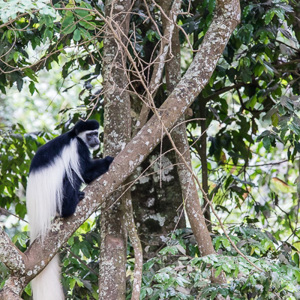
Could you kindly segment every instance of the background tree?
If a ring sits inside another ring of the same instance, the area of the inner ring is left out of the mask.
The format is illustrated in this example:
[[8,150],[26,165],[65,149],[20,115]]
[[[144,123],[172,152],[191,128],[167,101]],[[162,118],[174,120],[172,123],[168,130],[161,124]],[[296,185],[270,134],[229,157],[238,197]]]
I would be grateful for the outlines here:
[[[58,251],[62,244],[63,283],[71,299],[96,298],[104,296],[104,289],[116,298],[124,300],[125,294],[133,299],[143,298],[192,299],[199,297],[212,299],[218,294],[235,299],[248,299],[259,297],[266,299],[298,299],[300,277],[299,262],[299,233],[298,160],[300,125],[298,114],[299,91],[299,4],[295,1],[241,1],[241,22],[222,51],[238,18],[230,15],[232,6],[237,9],[239,4],[228,1],[205,1],[201,2],[175,1],[171,3],[136,1],[132,2],[54,1],[50,4],[40,1],[0,2],[1,35],[0,60],[1,115],[0,120],[2,126],[0,154],[1,164],[0,200],[6,232],[1,231],[1,250],[3,295],[12,295],[11,284],[19,282],[17,294],[24,288],[24,282],[18,281],[26,274],[25,285],[31,279],[33,266],[40,268],[42,261],[49,262],[49,254]],[[69,224],[57,221],[60,233],[51,232],[43,251],[38,243],[28,249],[27,226],[21,219],[26,218],[24,194],[29,163],[37,147],[52,137],[53,123],[58,124],[54,135],[68,129],[79,118],[96,118],[104,127],[104,151],[116,154],[121,151],[109,173],[86,190],[86,198]],[[145,254],[142,289],[131,289],[132,282],[140,283],[142,255],[133,220],[130,199],[124,190],[132,192],[135,219]],[[125,291],[125,226],[131,240],[127,247],[127,287]],[[116,265],[111,245],[122,253],[122,262]],[[208,229],[212,232],[213,244],[208,233],[197,197],[200,196]],[[192,230],[185,228],[184,208]],[[31,292],[28,286],[21,297],[28,298]],[[143,160],[142,164],[128,180],[123,182]],[[193,184],[191,165],[199,192]],[[21,118],[17,111],[21,105],[24,112]],[[113,268],[103,265],[111,259]],[[50,88],[43,86],[42,82],[51,82]],[[100,259],[100,280],[98,286],[98,269]],[[228,284],[220,285],[226,275]],[[107,197],[121,185],[115,195]],[[185,118],[178,119],[185,109]],[[21,251],[12,244],[7,234]]]

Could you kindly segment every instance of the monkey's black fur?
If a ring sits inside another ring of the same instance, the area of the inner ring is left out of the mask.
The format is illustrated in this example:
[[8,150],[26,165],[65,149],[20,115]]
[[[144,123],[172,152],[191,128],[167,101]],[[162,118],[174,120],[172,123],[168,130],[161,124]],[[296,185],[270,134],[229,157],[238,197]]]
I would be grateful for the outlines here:
[[[93,145],[87,145],[88,142],[77,136],[87,131],[94,131],[98,129],[99,125],[97,121],[91,120],[85,122],[81,121],[77,122],[73,129],[68,132],[57,137],[39,148],[31,163],[30,172],[37,172],[41,171],[45,168],[51,168],[51,164],[54,164],[56,158],[61,155],[65,147],[70,146],[72,139],[77,139],[77,151],[79,158],[79,168],[81,179],[73,169],[72,172],[72,183],[65,172],[63,180],[63,199],[61,213],[61,217],[67,217],[75,213],[78,202],[83,199],[84,193],[79,191],[82,183],[82,178],[87,185],[103,174],[108,171],[109,167],[113,160],[113,157],[108,156],[103,159],[92,160],[90,154],[89,148]],[[97,144],[99,142],[97,136]]]

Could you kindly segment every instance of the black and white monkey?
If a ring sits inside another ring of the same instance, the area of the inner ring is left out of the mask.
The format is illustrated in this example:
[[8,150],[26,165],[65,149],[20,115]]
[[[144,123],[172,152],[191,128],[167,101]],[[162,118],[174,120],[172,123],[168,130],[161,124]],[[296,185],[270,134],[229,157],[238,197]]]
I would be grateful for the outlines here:
[[[75,212],[78,202],[84,198],[84,193],[80,191],[80,187],[83,182],[88,184],[107,171],[114,158],[108,156],[103,159],[99,159],[95,160],[91,159],[90,150],[94,150],[98,148],[100,144],[98,136],[99,123],[93,119],[88,121],[79,121],[70,131],[55,138],[39,148],[31,163],[26,193],[26,199],[30,228],[30,239],[31,243],[37,238],[44,239],[46,234],[50,227],[52,219],[58,214],[62,217],[69,217]],[[58,255],[56,255],[43,271],[32,281],[33,300],[59,300],[64,299],[64,295],[60,282],[60,271]]]

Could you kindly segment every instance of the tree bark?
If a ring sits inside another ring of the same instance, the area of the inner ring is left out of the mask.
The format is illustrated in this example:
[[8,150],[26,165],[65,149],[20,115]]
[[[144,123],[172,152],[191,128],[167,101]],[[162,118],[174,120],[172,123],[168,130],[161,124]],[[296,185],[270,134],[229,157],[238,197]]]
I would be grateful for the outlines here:
[[[103,64],[104,90],[104,156],[117,156],[119,152],[123,149],[130,139],[131,127],[130,104],[130,98],[125,88],[128,84],[128,80],[126,74],[126,57],[117,42],[112,36],[110,28],[106,27],[104,42]],[[111,194],[109,201],[104,205],[101,216],[101,238],[99,276],[99,299],[113,299],[117,300],[125,299],[126,289],[126,269],[127,247],[127,234],[125,224],[125,198],[121,197],[122,189]],[[128,35],[129,23],[130,0],[122,0],[118,1],[106,1],[105,12],[108,22],[113,21],[114,27],[118,25],[118,30],[122,30],[124,37]],[[127,192],[127,197],[130,197],[130,192]],[[115,203],[110,207],[110,202]]]
[[[60,248],[89,216],[102,205],[106,199],[107,205],[112,201],[108,197],[126,180],[160,141],[161,135],[166,133],[166,130],[170,130],[185,111],[192,103],[196,97],[207,83],[229,39],[232,32],[240,20],[240,12],[239,1],[235,0],[225,0],[217,2],[216,12],[211,24],[204,38],[199,50],[189,68],[183,77],[156,114],[151,118],[139,132],[125,147],[115,159],[108,172],[95,181],[85,189],[85,198],[80,202],[74,215],[65,219],[56,219],[53,223],[50,230],[46,236],[43,244],[38,240],[34,241],[25,253],[20,254],[25,269],[14,271],[22,278],[19,288],[19,292],[45,267]],[[0,293],[0,297],[3,297],[3,292],[8,286],[6,283],[4,288]],[[120,38],[114,36],[120,43]],[[126,45],[121,44],[123,48],[126,49]]]
[[125,205],[126,209],[125,216],[127,232],[131,242],[134,252],[135,261],[132,287],[132,291],[131,300],[140,300],[140,294],[142,282],[143,260],[143,251],[140,239],[138,235],[134,219],[133,212],[132,200],[130,196],[130,192],[129,191],[124,194],[126,201]]
[[[3,289],[1,290],[0,295],[0,300],[20,300],[23,298],[19,297],[22,290],[22,282],[19,282],[22,280],[16,276],[12,276],[7,280]],[[20,287],[21,289],[21,290],[20,292]]]
[[178,210],[182,205],[181,189],[178,174],[176,168],[176,162],[175,153],[171,151],[172,147],[168,139],[163,139],[160,143],[141,165],[135,173],[134,177],[142,176],[136,182],[132,191],[132,197],[135,217],[144,250],[144,257],[148,259],[163,245],[167,236],[176,228],[182,228],[186,227],[184,215]]
[[[185,217],[183,213],[182,204],[181,189],[178,174],[175,166],[176,162],[175,153],[171,151],[172,147],[167,138],[161,138],[161,142],[145,160],[135,174],[135,177],[142,175],[140,179],[136,181],[132,194],[133,203],[135,215],[144,248],[144,257],[149,258],[163,245],[168,234],[176,228],[182,228],[186,227]],[[168,53],[171,51],[171,41],[176,25],[177,16],[180,11],[181,1],[177,0],[172,2],[160,1],[162,6],[166,3],[169,8],[159,7],[162,18],[164,22],[163,27],[163,34],[160,40],[160,48],[157,55],[153,61],[148,61],[149,66],[153,65],[153,69],[151,78],[148,88],[146,101],[144,101],[140,110],[135,133],[145,124],[151,111],[156,110],[156,104],[165,102],[166,96],[159,87],[162,81],[163,73]],[[152,56],[151,54],[147,59],[151,60]]]

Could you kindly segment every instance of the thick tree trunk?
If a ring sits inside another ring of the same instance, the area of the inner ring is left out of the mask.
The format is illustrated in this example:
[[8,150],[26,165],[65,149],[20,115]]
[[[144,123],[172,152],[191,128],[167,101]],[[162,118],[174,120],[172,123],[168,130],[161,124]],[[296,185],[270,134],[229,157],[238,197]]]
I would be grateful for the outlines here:
[[[175,152],[169,152],[172,147],[168,139],[163,139],[160,145],[158,145],[148,158],[141,164],[141,168],[136,172],[135,177],[143,174],[141,178],[136,182],[132,191],[132,195],[134,211],[136,221],[143,246],[145,258],[150,258],[151,254],[155,253],[164,243],[164,238],[176,228],[184,228],[186,225],[184,215],[179,209],[182,205],[182,194],[178,174],[176,168]],[[168,154],[162,154],[166,152]]]
[[[167,138],[162,138],[160,143],[145,160],[137,170],[134,177],[142,175],[140,179],[136,181],[132,194],[135,217],[143,245],[145,258],[150,258],[165,242],[166,237],[176,228],[182,228],[186,227],[185,216],[183,212],[182,201],[182,193],[178,175],[176,168],[176,160],[175,153],[171,150],[172,146]],[[163,72],[168,52],[172,51],[170,41],[173,35],[176,24],[177,15],[180,10],[180,0],[174,1],[160,1],[168,4],[168,9],[161,13],[162,16],[167,15],[169,20],[164,19],[163,37],[160,40],[159,49],[155,55],[155,49],[151,49],[146,57],[148,65],[152,65],[151,77],[148,87],[149,92],[147,101],[144,102],[141,109],[133,109],[139,110],[138,125],[134,131],[135,133],[146,123],[151,108],[158,106],[165,101],[166,96],[162,89],[158,90],[159,86],[162,81]],[[136,106],[140,107],[140,98],[139,101]],[[154,25],[150,22],[149,29]],[[148,13],[145,7],[145,15]]]
[[[123,149],[130,139],[131,126],[130,105],[130,99],[126,89],[128,82],[125,70],[126,58],[112,34],[108,26],[105,33],[104,44],[103,72],[104,77],[104,154],[115,157]],[[125,224],[125,198],[121,197],[122,188],[110,195],[110,202],[114,203],[111,208],[108,204],[104,206],[101,216],[101,247],[99,273],[99,299],[105,300],[112,299],[118,300],[125,299],[126,287],[126,268],[127,234]],[[112,22],[114,28],[118,25],[118,29],[123,31],[124,36],[128,36],[130,0],[122,0],[118,1],[106,2],[105,12],[108,22]],[[127,197],[130,197],[130,192],[127,192]]]

